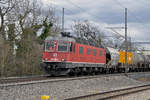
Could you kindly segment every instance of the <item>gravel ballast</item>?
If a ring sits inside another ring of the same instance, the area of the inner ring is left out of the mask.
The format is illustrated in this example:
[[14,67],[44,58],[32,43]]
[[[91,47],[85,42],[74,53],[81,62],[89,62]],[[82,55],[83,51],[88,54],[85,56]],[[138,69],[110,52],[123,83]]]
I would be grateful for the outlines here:
[[0,100],[41,100],[40,97],[42,95],[48,95],[52,98],[49,100],[62,100],[66,98],[79,96],[86,95],[94,93],[98,93],[111,90],[123,88],[129,87],[141,84],[142,83],[132,79],[125,76],[106,76],[108,77],[103,77],[90,79],[76,80],[68,81],[52,82],[46,83],[42,83],[26,85],[21,85],[9,87],[0,87]]

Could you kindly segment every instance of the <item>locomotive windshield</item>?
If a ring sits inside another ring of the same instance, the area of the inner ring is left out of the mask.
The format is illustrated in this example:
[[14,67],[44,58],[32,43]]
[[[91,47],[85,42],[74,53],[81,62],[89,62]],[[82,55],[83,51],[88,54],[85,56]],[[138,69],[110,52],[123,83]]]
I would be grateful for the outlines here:
[[63,52],[67,52],[68,51],[69,43],[68,43],[64,41],[59,41],[58,44],[58,51]]
[[45,49],[46,51],[50,51],[50,52],[54,51],[54,41],[46,41],[45,44]]

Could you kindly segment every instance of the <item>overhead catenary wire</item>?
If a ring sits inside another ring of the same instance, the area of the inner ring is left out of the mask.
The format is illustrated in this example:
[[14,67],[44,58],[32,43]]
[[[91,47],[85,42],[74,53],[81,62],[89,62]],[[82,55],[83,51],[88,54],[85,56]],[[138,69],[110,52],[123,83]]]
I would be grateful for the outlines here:
[[[88,12],[84,11],[86,10],[82,8],[81,7],[70,0],[66,0],[67,2],[80,10],[80,11],[85,13],[91,16],[94,16],[98,19],[103,17],[98,16],[94,14],[92,14]],[[69,9],[64,7],[65,9],[72,13],[75,13]],[[84,16],[84,20],[87,20],[85,18]],[[62,8],[63,8],[63,7],[62,6]]]
[[[128,13],[134,17],[136,21],[137,20],[144,28],[148,28],[149,30],[150,27],[149,27],[142,23],[142,22],[139,17],[134,14],[130,9],[128,9]],[[122,4],[117,0],[112,0],[120,6],[120,7],[124,9],[124,8],[128,8]]]
[[70,13],[74,14],[74,13],[71,8],[69,8],[55,4],[52,5],[54,5],[58,7],[59,8],[55,8],[55,9],[60,11],[61,13],[63,7],[65,9],[65,13]]
[[[77,8],[81,10],[79,11],[81,11],[88,14],[89,15],[94,16],[98,18],[99,18],[101,17],[94,14],[88,13],[90,12],[85,12],[85,9],[81,8],[78,4],[75,3],[70,0],[64,0],[67,2]],[[129,13],[135,17],[135,19],[145,27],[150,28],[146,26],[142,23],[142,21],[138,19],[140,18],[135,15],[134,14],[131,10],[128,9],[128,13]],[[123,8],[128,8],[122,4],[117,0],[112,0],[122,8],[125,9]],[[68,9],[68,8],[62,6],[61,8],[65,8],[67,10],[72,13],[74,13],[71,9],[70,11],[71,8]],[[54,5],[56,5],[55,3]],[[60,5],[59,4],[59,6],[60,6]]]
[[[83,11],[85,10],[79,6],[71,1],[72,0],[66,0],[76,7],[81,10]],[[88,13],[90,15],[94,16],[98,18],[100,18],[100,16],[94,15],[90,13],[86,12],[86,13]],[[85,12],[84,12],[84,13],[85,13]]]
[[83,12],[88,14],[89,15],[94,16],[99,19],[100,17],[101,19],[101,17],[94,14],[88,13],[90,12],[85,12],[85,9],[82,8],[78,5],[70,0],[66,0],[67,2],[71,4],[75,7],[79,9],[81,10],[79,11],[83,11]]

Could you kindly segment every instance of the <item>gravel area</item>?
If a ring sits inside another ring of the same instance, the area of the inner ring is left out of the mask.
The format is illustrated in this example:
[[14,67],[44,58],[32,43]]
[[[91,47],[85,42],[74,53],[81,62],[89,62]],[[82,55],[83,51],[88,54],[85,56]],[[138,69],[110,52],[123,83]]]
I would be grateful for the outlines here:
[[0,87],[0,100],[40,100],[40,96],[43,95],[48,95],[52,98],[49,100],[62,100],[66,98],[79,96],[83,95],[87,95],[92,93],[96,93],[106,91],[123,88],[133,86],[138,85],[142,83],[132,79],[125,76],[106,76],[108,77],[103,77],[91,79],[78,80],[68,81],[54,82],[33,84],[27,85],[21,85],[10,87]]

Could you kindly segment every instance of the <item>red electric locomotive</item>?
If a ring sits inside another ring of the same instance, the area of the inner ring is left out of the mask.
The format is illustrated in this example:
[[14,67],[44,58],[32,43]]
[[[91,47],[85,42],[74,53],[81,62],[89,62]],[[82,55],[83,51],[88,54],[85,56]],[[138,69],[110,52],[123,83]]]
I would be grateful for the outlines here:
[[93,43],[91,40],[90,42],[86,41],[86,40],[69,37],[58,37],[52,36],[54,37],[47,37],[45,41],[44,51],[43,53],[41,66],[47,73],[51,75],[69,74],[73,74],[92,73],[99,72],[103,70],[104,70],[106,62],[106,53],[105,49],[101,46],[95,45],[97,43]]

